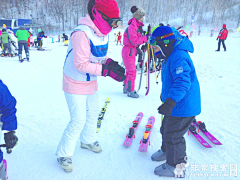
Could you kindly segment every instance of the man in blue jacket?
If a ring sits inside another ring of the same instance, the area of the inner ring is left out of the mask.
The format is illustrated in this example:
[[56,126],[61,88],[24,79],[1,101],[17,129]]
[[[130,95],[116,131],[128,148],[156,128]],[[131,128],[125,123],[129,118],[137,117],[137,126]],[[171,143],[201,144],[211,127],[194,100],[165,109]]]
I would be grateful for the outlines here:
[[194,50],[192,42],[187,38],[172,30],[172,28],[165,26],[157,28],[153,33],[151,39],[151,43],[154,48],[156,57],[164,58],[161,75],[162,85],[162,90],[160,98],[163,103],[158,109],[159,114],[165,115],[164,116],[160,130],[162,137],[162,148],[155,153],[151,157],[153,161],[165,161],[167,162],[157,167],[154,172],[158,176],[179,177],[184,177],[187,162],[186,153],[186,143],[184,137],[183,137],[195,117],[200,114],[201,110],[200,88],[194,65],[188,53],[189,52],[193,53]]
[[[16,110],[17,112],[15,105],[16,107],[16,100],[11,94],[6,85],[0,80],[0,126],[2,131],[5,131],[4,136],[5,144],[0,146],[2,147],[6,147],[8,151],[9,152],[16,144],[18,140],[17,136],[15,135],[15,131],[17,128],[17,123]],[[0,148],[0,179],[2,180],[6,180],[5,173],[5,168],[3,164],[3,153]]]

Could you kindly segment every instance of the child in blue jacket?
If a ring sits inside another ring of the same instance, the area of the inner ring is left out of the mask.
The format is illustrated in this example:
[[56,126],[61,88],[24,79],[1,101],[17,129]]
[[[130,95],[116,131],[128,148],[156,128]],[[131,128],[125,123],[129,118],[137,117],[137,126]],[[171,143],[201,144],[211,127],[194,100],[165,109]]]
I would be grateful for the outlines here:
[[160,176],[177,177],[178,175],[185,176],[185,170],[187,162],[186,153],[186,144],[184,136],[195,117],[200,114],[201,110],[200,88],[194,65],[188,53],[189,52],[193,53],[194,50],[192,42],[186,37],[179,35],[179,33],[175,33],[171,27],[163,26],[157,28],[153,33],[151,39],[151,43],[154,48],[156,56],[164,59],[162,67],[161,77],[162,83],[162,90],[160,98],[163,103],[158,109],[159,114],[165,115],[164,116],[160,130],[162,137],[162,148],[155,153],[151,157],[153,161],[162,161],[166,160],[166,163],[156,167],[154,173]]
[[[17,136],[15,134],[15,130],[17,129],[16,104],[16,100],[11,94],[7,86],[0,80],[0,124],[1,130],[5,132],[4,135],[5,144],[0,146],[3,147],[7,147],[5,148],[9,151],[7,152],[11,152],[11,150],[16,144],[18,140]],[[6,180],[5,173],[5,168],[3,162],[3,153],[0,148],[0,179],[2,180]]]

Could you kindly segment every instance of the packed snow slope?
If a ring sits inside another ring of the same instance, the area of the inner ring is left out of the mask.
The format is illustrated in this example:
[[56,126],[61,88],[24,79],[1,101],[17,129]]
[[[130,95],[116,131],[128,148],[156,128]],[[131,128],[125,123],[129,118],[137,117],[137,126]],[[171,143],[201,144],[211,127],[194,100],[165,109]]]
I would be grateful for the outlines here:
[[[156,85],[155,75],[151,74],[150,93],[145,97],[145,76],[144,76],[139,99],[131,99],[122,93],[122,83],[117,82],[108,77],[98,77],[100,106],[104,105],[105,100],[109,97],[111,101],[106,113],[97,139],[102,147],[102,153],[98,154],[80,148],[80,141],[77,142],[76,148],[73,158],[74,168],[72,173],[65,173],[58,164],[55,155],[56,149],[65,128],[70,119],[69,114],[62,87],[62,71],[67,49],[62,43],[50,43],[51,39],[44,44],[53,51],[30,51],[30,62],[19,63],[18,57],[10,58],[0,58],[0,77],[17,99],[17,107],[18,127],[17,134],[19,141],[11,154],[7,154],[3,148],[4,157],[8,162],[8,172],[9,180],[118,180],[143,180],[166,179],[154,175],[154,168],[162,163],[151,161],[151,155],[159,149],[162,141],[159,131],[161,123],[161,116],[156,112],[160,102],[161,83],[160,76]],[[239,179],[239,157],[240,148],[239,144],[240,114],[240,38],[228,38],[226,42],[227,51],[215,52],[217,45],[216,37],[195,37],[191,39],[196,50],[191,56],[196,69],[201,89],[202,111],[196,120],[205,122],[208,130],[224,145],[215,147],[200,131],[200,135],[214,147],[210,149],[205,148],[191,135],[185,135],[187,146],[188,159],[190,164],[186,172],[186,179]],[[139,143],[143,135],[147,121],[150,116],[155,116],[156,120],[151,136],[151,143],[146,154],[138,152]],[[131,147],[125,148],[122,144],[129,129],[138,112],[143,112],[144,116]],[[120,62],[122,62],[121,53],[122,46],[116,46],[112,32],[108,56]],[[139,75],[137,75],[136,88],[139,82]],[[238,177],[233,176],[238,170]]]

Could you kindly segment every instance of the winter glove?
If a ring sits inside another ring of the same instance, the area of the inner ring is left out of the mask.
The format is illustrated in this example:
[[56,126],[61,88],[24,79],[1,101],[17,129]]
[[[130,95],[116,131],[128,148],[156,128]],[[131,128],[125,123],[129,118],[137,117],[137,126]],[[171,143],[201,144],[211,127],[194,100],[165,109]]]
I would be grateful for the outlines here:
[[143,45],[142,45],[141,49],[144,53],[147,49],[147,43]]
[[8,133],[4,133],[4,138],[7,149],[11,149],[17,144],[18,140],[17,136],[15,135],[15,131],[9,131]]
[[118,64],[119,63],[115,61],[109,58],[110,59],[107,59],[106,63],[102,65],[102,76],[107,77],[105,76],[109,76],[115,80],[121,82],[125,80],[126,78],[125,73],[125,69]]
[[218,37],[216,40],[218,41]]
[[159,105],[158,112],[160,114],[162,114],[166,116],[170,116],[172,112],[172,109],[176,106],[176,102],[173,100],[169,98],[167,98],[166,102],[160,106]]

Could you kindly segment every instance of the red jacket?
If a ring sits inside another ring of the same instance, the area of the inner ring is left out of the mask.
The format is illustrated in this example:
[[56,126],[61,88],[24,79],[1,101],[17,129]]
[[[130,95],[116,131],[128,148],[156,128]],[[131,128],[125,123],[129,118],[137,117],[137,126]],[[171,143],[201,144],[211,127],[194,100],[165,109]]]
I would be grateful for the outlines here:
[[117,35],[119,41],[120,39],[121,41],[122,36],[119,32]]
[[219,33],[218,38],[221,39],[225,40],[227,38],[228,34],[228,30],[226,28],[226,24],[223,24],[223,29],[221,29]]

